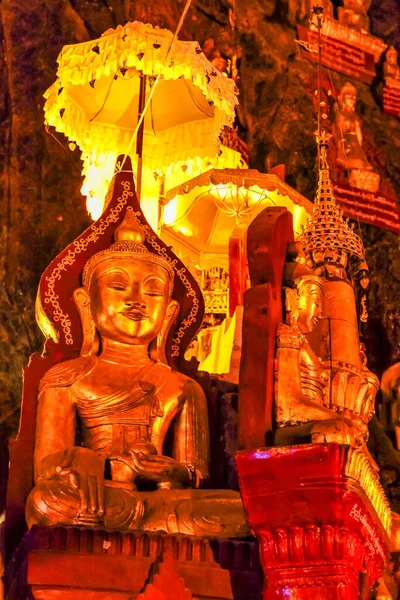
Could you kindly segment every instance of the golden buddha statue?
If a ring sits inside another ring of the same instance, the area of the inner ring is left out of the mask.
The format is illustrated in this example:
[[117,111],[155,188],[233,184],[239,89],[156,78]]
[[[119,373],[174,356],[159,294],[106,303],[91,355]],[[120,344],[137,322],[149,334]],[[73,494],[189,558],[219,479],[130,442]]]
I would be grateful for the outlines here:
[[337,442],[358,445],[357,436],[350,421],[345,420],[333,410],[325,406],[326,389],[329,376],[320,359],[313,350],[306,336],[312,333],[322,316],[324,287],[322,279],[300,265],[296,265],[294,278],[285,291],[286,322],[278,327],[275,379],[275,418],[277,423],[276,444],[283,445],[294,443],[298,439],[309,435],[312,442]]
[[385,60],[384,65],[384,70],[385,80],[386,84],[390,84],[400,86],[400,68],[398,64],[398,53],[393,45],[387,51]]
[[43,376],[39,393],[35,453],[35,486],[28,499],[26,513],[28,524],[55,525],[100,525],[110,529],[141,529],[210,536],[216,535],[235,536],[249,534],[240,497],[238,492],[195,490],[208,476],[209,450],[207,404],[203,390],[195,381],[168,367],[164,349],[169,330],[179,309],[179,303],[171,299],[174,273],[169,263],[161,257],[149,252],[143,243],[144,236],[133,211],[128,208],[124,220],[115,232],[115,242],[111,247],[92,256],[83,269],[83,286],[73,292],[83,325],[84,339],[80,357],[54,366]]
[[365,34],[369,33],[370,29],[370,21],[367,13],[371,5],[371,0],[344,0],[344,7],[339,7],[338,11],[339,23],[350,28]]
[[378,192],[380,181],[380,175],[374,171],[365,154],[363,147],[363,139],[361,121],[356,112],[357,90],[350,82],[346,82],[342,88],[338,97],[338,109],[336,117],[337,162],[342,169],[348,170],[348,180],[351,186],[374,193]]
[[334,18],[334,9],[331,0],[289,0],[288,5],[289,18],[291,22],[302,21],[306,19],[309,20],[315,7],[321,5],[323,6],[324,12],[324,18]]
[[363,139],[360,119],[355,111],[357,98],[357,90],[350,82],[346,82],[343,86],[338,97],[338,110],[336,118],[336,123],[338,143],[338,161],[345,169],[372,169],[365,155],[362,147]]
[[[358,336],[358,321],[354,288],[355,280],[359,280],[362,290],[368,285],[367,268],[362,241],[344,219],[342,212],[336,203],[330,179],[327,157],[328,135],[324,131],[319,140],[321,160],[318,187],[312,215],[305,226],[297,241],[302,250],[297,259],[302,262],[304,268],[310,269],[322,286],[324,302],[321,318],[313,320],[314,326],[313,331],[305,331],[310,348],[317,355],[324,370],[325,385],[323,392],[323,403],[326,409],[331,410],[352,429],[346,429],[346,435],[350,436],[348,443],[353,446],[363,446],[368,438],[368,423],[374,413],[374,402],[379,383],[376,376],[367,368],[365,353]],[[324,441],[324,432],[329,425],[321,421],[318,425],[321,441]],[[316,428],[313,433],[313,440],[318,438]]]

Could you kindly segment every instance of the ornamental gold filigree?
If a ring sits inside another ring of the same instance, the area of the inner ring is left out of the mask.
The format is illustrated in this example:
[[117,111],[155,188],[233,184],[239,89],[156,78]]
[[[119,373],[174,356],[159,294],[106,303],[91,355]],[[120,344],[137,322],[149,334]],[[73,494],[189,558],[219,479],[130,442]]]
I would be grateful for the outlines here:
[[[81,320],[84,336],[80,357],[54,365],[40,381],[35,441],[35,485],[26,503],[27,524],[95,526],[121,531],[137,529],[207,537],[248,536],[249,530],[239,492],[230,490],[196,490],[202,480],[208,480],[209,448],[207,402],[204,392],[198,383],[168,366],[165,357],[165,345],[179,309],[179,303],[170,297],[174,279],[171,264],[187,289],[191,285],[184,268],[176,268],[176,262],[159,247],[159,255],[146,248],[144,227],[140,227],[136,212],[128,209],[114,233],[114,241],[109,248],[92,255],[87,262],[83,286],[74,290],[74,298]],[[172,429],[171,448],[166,449],[165,438]],[[178,333],[194,318],[189,314]],[[76,433],[76,423],[79,418],[80,432]]]
[[306,255],[312,255],[318,253],[322,253],[322,260],[327,252],[336,251],[338,254],[356,258],[361,262],[365,262],[365,254],[363,244],[361,239],[348,224],[343,217],[343,212],[338,206],[333,193],[332,186],[327,165],[324,165],[319,174],[318,188],[312,216],[304,227],[298,239]]
[[201,283],[201,289],[203,294],[205,305],[205,314],[218,314],[227,315],[229,308],[229,276],[227,271],[220,267],[211,267],[211,268],[202,272]]
[[390,506],[382,486],[379,479],[379,469],[365,448],[357,449],[353,448],[349,450],[343,473],[348,477],[355,480],[362,487],[376,512],[384,528],[390,537],[392,518]]
[[[53,312],[52,316],[55,322],[60,322],[64,335],[66,345],[73,345],[73,338],[71,332],[71,319],[68,313],[64,313],[59,302],[59,297],[56,293],[55,288],[57,282],[61,280],[62,276],[66,271],[68,266],[73,265],[77,255],[85,251],[91,243],[96,242],[105,232],[111,224],[117,222],[120,214],[122,210],[127,203],[129,197],[133,195],[128,181],[122,182],[124,190],[116,205],[105,218],[100,219],[100,221],[93,223],[89,229],[89,233],[87,237],[74,241],[74,249],[70,249],[68,253],[56,266],[46,280],[48,284],[44,300],[44,304],[51,304],[53,308]],[[39,325],[46,336],[46,334],[41,325],[41,321],[39,321]]]
[[[146,240],[159,256],[168,263],[169,263],[184,286],[188,297],[192,298],[192,304],[190,312],[180,325],[178,330],[175,333],[172,342],[172,348],[171,358],[178,357],[180,353],[180,345],[186,331],[196,320],[200,307],[200,303],[195,290],[186,275],[187,269],[184,267],[177,269],[177,260],[170,257],[167,253],[165,247],[161,247],[156,236],[153,233],[151,229],[148,225],[142,225],[139,223],[145,234]],[[134,213],[138,221],[139,213]]]

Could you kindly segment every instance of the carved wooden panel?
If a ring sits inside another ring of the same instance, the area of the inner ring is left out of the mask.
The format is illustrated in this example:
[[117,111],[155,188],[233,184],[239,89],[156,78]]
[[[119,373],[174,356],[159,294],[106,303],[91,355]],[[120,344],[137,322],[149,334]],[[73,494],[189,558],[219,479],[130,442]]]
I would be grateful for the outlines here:
[[189,589],[185,587],[184,579],[178,573],[176,561],[171,552],[167,550],[160,561],[155,564],[153,572],[150,575],[150,580],[143,593],[139,594],[136,600],[192,600],[193,597]]

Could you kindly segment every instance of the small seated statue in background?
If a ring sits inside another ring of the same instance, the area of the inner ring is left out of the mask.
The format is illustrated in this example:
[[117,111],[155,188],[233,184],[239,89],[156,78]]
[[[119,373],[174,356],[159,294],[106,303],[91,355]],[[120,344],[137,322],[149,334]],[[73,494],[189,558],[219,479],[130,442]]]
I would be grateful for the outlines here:
[[357,98],[357,90],[350,82],[346,82],[343,86],[338,97],[339,105],[336,119],[336,123],[338,139],[338,161],[345,169],[373,169],[366,158],[362,147],[363,139],[360,120],[355,111]]
[[[80,358],[54,365],[41,380],[37,419],[35,457],[35,486],[28,499],[26,511],[28,524],[103,526],[111,530],[141,529],[210,536],[223,534],[227,537],[248,534],[248,529],[240,497],[236,491],[193,491],[208,475],[209,450],[207,405],[203,390],[195,381],[169,368],[165,355],[165,342],[180,305],[171,299],[174,271],[166,260],[150,252],[143,244],[144,236],[133,212],[128,209],[124,220],[115,232],[115,242],[109,249],[97,253],[88,260],[83,272],[83,287],[75,290],[74,297],[82,320],[84,339]],[[173,434],[169,457],[166,443],[167,435]]]
[[363,138],[360,118],[356,115],[357,89],[350,82],[346,82],[343,86],[338,97],[338,107],[335,126],[337,145],[337,161],[340,167],[347,170],[350,184],[356,188],[368,190],[373,193],[377,192],[379,188],[380,178],[379,174],[374,172],[363,150]]
[[305,335],[311,333],[322,316],[323,304],[323,280],[299,265],[296,267],[297,275],[290,283],[291,287],[284,287],[285,295],[286,323],[279,326],[278,330],[275,375],[275,417],[277,424],[276,443],[283,446],[294,442],[298,439],[310,436],[313,442],[335,442],[358,445],[357,436],[350,420],[346,420],[333,410],[325,406],[325,389],[329,380],[329,374],[322,364],[321,360],[313,351]]
[[338,11],[339,23],[353,29],[366,34],[370,32],[370,21],[367,13],[371,5],[372,0],[344,0],[344,7],[339,7]]
[[314,7],[318,5],[323,5],[324,11],[324,18],[334,18],[334,9],[331,0],[289,0],[288,6],[289,12],[289,17],[291,22],[302,21],[306,19],[310,21]]
[[386,59],[384,65],[384,70],[385,80],[386,84],[396,82],[400,87],[400,68],[398,64],[398,54],[393,45],[387,51],[386,55]]

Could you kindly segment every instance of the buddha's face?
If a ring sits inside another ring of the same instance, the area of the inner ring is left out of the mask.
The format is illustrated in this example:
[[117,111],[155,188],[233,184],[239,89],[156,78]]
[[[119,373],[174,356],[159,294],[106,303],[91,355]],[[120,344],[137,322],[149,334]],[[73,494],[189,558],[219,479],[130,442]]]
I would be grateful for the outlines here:
[[349,91],[343,94],[343,100],[342,100],[345,107],[349,110],[354,111],[356,104],[356,95],[352,92]]
[[397,66],[397,54],[396,50],[389,50],[387,53],[387,61],[390,65],[395,66]]
[[314,328],[316,326],[322,315],[323,295],[321,288],[317,285],[313,283],[305,283],[299,292],[299,298],[298,302],[299,314],[297,322],[300,329],[303,333],[310,333]]
[[148,345],[160,332],[166,313],[169,297],[169,277],[167,271],[161,266],[144,259],[121,258],[104,261],[97,266],[92,277],[89,291],[91,311],[96,327],[101,336],[122,343],[134,345]]

